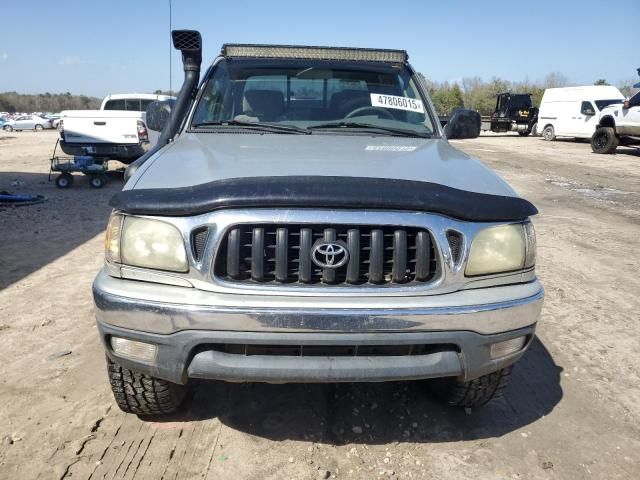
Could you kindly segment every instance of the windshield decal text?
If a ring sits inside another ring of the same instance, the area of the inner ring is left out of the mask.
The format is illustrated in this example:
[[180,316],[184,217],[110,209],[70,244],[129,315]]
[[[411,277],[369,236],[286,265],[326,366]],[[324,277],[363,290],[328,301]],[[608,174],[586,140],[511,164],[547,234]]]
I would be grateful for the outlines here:
[[375,107],[392,108],[420,113],[424,113],[424,107],[421,100],[398,96],[370,93],[371,101],[371,105]]

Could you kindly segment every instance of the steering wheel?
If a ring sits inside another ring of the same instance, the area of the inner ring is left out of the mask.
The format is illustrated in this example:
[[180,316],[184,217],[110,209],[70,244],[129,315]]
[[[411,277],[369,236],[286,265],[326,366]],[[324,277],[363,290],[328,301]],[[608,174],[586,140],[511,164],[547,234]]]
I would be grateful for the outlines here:
[[370,112],[378,116],[378,118],[386,118],[391,120],[395,119],[391,113],[387,110],[385,108],[372,106],[364,106],[355,109],[346,115],[345,118],[351,118],[357,116],[361,116],[365,112]]

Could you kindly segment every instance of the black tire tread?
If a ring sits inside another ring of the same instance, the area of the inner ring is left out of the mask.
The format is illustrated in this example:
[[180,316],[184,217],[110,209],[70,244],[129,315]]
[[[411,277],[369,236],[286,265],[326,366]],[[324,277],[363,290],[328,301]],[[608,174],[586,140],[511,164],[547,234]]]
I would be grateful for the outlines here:
[[[604,154],[611,154],[615,152],[619,142],[615,129],[611,127],[599,127],[594,134],[591,139],[591,145],[593,153]],[[608,140],[603,148],[599,148],[597,145],[597,137],[601,135],[608,135]]]
[[446,385],[440,389],[439,396],[450,406],[461,407],[465,408],[478,407],[484,405],[493,399],[501,397],[508,384],[511,375],[512,367],[507,368],[485,375],[467,382],[460,381],[456,379],[449,379]]
[[179,385],[132,370],[126,368],[107,358],[107,370],[112,391],[117,404],[123,412],[141,415],[158,415],[174,413],[180,406],[186,393],[186,386]]

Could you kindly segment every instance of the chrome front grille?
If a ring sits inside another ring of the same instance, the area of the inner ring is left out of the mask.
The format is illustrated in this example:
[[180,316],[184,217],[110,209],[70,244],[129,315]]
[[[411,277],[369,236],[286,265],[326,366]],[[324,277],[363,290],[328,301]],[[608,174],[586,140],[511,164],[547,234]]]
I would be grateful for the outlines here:
[[[256,224],[252,225],[236,225],[226,230],[218,246],[214,262],[214,276],[221,280],[238,283],[269,285],[312,285],[353,286],[416,285],[430,283],[436,277],[437,265],[433,237],[428,230],[417,227],[407,227],[359,225]],[[328,256],[337,251],[339,256],[341,247],[347,251],[344,265],[338,265],[339,261],[327,266]],[[324,254],[327,245],[333,245],[336,249]],[[319,257],[324,261],[316,263]]]

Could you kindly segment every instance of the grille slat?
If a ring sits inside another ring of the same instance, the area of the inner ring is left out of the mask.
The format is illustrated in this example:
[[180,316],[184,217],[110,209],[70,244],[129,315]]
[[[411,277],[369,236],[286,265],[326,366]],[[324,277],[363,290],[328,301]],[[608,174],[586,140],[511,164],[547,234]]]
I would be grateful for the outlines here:
[[311,281],[312,262],[310,255],[312,244],[312,230],[309,228],[302,228],[300,231],[300,253],[298,258],[299,262],[298,273],[298,278],[300,282],[307,283]]
[[431,262],[430,258],[431,256],[431,242],[430,235],[426,232],[418,232],[416,236],[415,275],[416,280],[423,281],[427,279],[429,275]]
[[407,272],[407,232],[404,230],[396,230],[394,233],[393,246],[392,271],[392,281],[395,283],[402,283],[405,279]]
[[235,228],[229,232],[227,245],[227,272],[230,277],[237,278],[240,276],[240,237],[241,237],[239,228]]
[[251,276],[254,280],[261,281],[264,277],[264,259],[265,255],[264,248],[264,228],[253,228],[253,240],[251,248]]
[[374,283],[378,283],[382,282],[384,273],[383,267],[384,259],[384,240],[383,231],[379,229],[371,230],[371,248],[369,258],[369,282]]
[[351,284],[358,283],[360,276],[360,229],[349,229],[347,235],[347,246],[350,253],[350,257],[347,269],[346,282]]
[[288,228],[278,228],[277,231],[276,240],[275,277],[278,282],[286,282],[288,278]]
[[[344,225],[260,224],[256,225],[234,225],[224,234],[215,256],[214,271],[215,278],[235,282],[257,282],[267,285],[321,285],[345,287],[424,284],[434,279],[438,270],[435,259],[433,238],[427,230],[415,227]],[[347,263],[336,268],[320,267],[312,261],[312,253],[315,242],[335,242],[347,247],[350,256]]]

